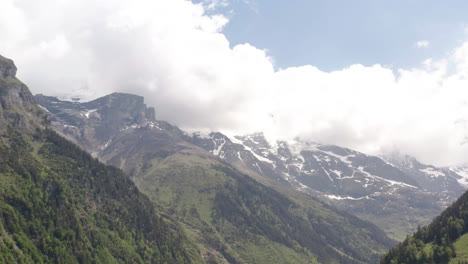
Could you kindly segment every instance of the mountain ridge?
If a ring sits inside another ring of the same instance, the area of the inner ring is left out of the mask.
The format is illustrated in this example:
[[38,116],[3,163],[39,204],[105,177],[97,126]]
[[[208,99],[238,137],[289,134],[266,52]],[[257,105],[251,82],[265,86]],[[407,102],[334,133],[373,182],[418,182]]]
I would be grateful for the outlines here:
[[[463,177],[445,168],[441,169],[419,163],[418,168],[430,170],[425,172],[407,169],[403,166],[396,166],[382,157],[371,156],[349,149],[331,145],[322,145],[315,143],[297,141],[293,144],[283,141],[279,141],[272,144],[266,140],[262,133],[258,133],[245,136],[227,136],[217,132],[203,135],[196,133],[192,134],[192,142],[228,162],[246,170],[305,192],[341,209],[353,213],[378,225],[394,238],[403,239],[408,234],[414,231],[418,225],[422,226],[429,223],[432,219],[461,194],[466,188],[459,184]],[[434,180],[433,173],[439,173],[445,176]]]
[[[124,169],[132,178],[139,188],[153,200],[162,205],[175,217],[185,224],[196,240],[206,247],[205,256],[216,261],[227,261],[233,263],[273,263],[277,262],[286,263],[369,263],[377,261],[381,250],[393,243],[383,232],[371,224],[325,205],[312,197],[307,197],[291,189],[282,193],[263,184],[267,181],[248,176],[200,147],[191,143],[193,137],[164,121],[153,121],[141,120],[133,123],[121,123],[118,129],[109,130],[110,142],[101,141],[100,146],[104,148],[93,154],[101,160]],[[53,126],[63,133],[70,132],[66,128],[71,121],[56,119],[68,111],[69,118],[80,117],[83,125],[76,131],[86,131],[93,128],[93,124],[105,123],[99,109],[88,116],[80,114],[89,110],[79,109],[67,103],[42,102],[38,100],[49,112]],[[126,119],[123,112],[121,118],[117,118],[121,122]],[[74,137],[78,133],[68,133],[67,137]],[[289,230],[293,227],[301,232]]]
[[121,170],[101,163],[79,148],[48,128],[49,123],[44,113],[35,101],[27,86],[15,77],[16,69],[13,61],[0,56],[0,235],[0,262],[7,263],[203,263],[197,247],[186,236],[177,222],[154,206]]

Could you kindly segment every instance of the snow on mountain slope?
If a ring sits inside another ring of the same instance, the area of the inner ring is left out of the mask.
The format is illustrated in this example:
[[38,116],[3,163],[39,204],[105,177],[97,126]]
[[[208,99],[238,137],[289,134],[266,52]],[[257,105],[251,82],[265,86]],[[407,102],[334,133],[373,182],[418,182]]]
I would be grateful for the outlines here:
[[460,185],[465,186],[463,187],[468,188],[468,167],[450,167],[449,170],[455,173],[457,174],[455,175],[461,176],[456,180],[458,181]]
[[115,140],[122,139],[136,131],[156,133],[160,144],[161,155],[168,151],[163,146],[180,143],[183,149],[183,142],[170,142],[170,135],[178,134],[181,141],[188,141],[210,152],[214,155],[247,173],[251,172],[270,181],[299,190],[376,224],[394,238],[401,239],[415,230],[418,225],[426,225],[468,187],[468,169],[460,168],[440,168],[420,163],[411,157],[395,155],[388,155],[381,157],[371,156],[352,150],[336,146],[324,145],[297,140],[293,142],[268,142],[261,133],[243,136],[227,136],[218,132],[207,134],[195,133],[189,136],[179,129],[166,122],[156,120],[154,110],[145,106],[142,97],[120,94],[114,94],[86,103],[64,102],[54,98],[39,95],[35,97],[36,101],[47,110],[53,127],[72,140],[79,143],[101,160],[107,161],[113,149],[123,147]]
[[[411,233],[417,226],[426,224],[466,189],[460,183],[467,182],[460,172],[422,164],[413,159],[408,158],[403,162],[397,158],[371,156],[352,150],[336,146],[324,145],[304,141],[288,142],[282,141],[271,143],[260,133],[250,135],[229,137],[218,132],[214,132],[202,137],[197,134],[192,135],[193,143],[198,145],[230,163],[243,166],[263,176],[280,182],[319,198],[333,205],[374,222],[397,238],[402,236],[401,229]],[[393,214],[407,214],[404,219]],[[404,227],[400,227],[402,221],[406,223]],[[468,170],[463,174],[468,176]]]

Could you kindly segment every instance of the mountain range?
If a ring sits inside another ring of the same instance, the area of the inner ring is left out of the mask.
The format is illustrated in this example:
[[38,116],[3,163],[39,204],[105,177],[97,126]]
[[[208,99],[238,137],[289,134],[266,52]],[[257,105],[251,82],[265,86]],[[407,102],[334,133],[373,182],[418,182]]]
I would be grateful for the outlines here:
[[440,168],[420,163],[414,158],[396,153],[387,154],[381,157],[369,155],[335,145],[325,145],[297,140],[292,142],[280,141],[272,143],[268,142],[262,133],[244,136],[233,136],[229,137],[218,132],[206,134],[195,133],[191,136],[193,142],[230,163],[249,172],[268,178],[316,197],[336,207],[373,222],[384,230],[392,237],[400,240],[420,226],[427,224],[466,190],[466,175],[463,168]]
[[[463,246],[454,242],[463,238],[464,196],[426,228],[417,227],[427,224],[466,190],[468,172],[466,168],[441,168],[420,163],[414,158],[396,153],[374,156],[337,146],[297,140],[271,142],[261,133],[238,136],[229,136],[219,132],[189,134],[165,121],[157,120],[155,109],[145,105],[144,98],[136,95],[116,93],[89,102],[67,101],[44,95],[32,96],[28,88],[15,77],[16,68],[11,60],[0,57],[0,209],[0,260],[6,263],[376,263],[390,247],[413,231],[417,231],[414,239],[410,237],[384,257],[383,263],[397,263],[401,260],[449,259],[457,255],[455,248]],[[416,242],[418,248],[429,248],[423,244],[436,243],[435,251],[424,257],[420,251],[401,249]]]
[[0,56],[0,263],[204,263],[194,242],[188,239],[180,224],[156,207],[146,196],[142,194],[128,177],[120,169],[102,164],[85,152],[50,129],[46,115],[36,103],[28,88],[15,77],[16,68],[12,61]]
[[69,102],[38,94],[35,99],[47,113],[55,130],[84,148],[101,161],[121,168],[129,174],[140,189],[154,201],[163,206],[176,218],[186,225],[188,231],[204,248],[205,259],[211,259],[216,262],[243,263],[310,263],[312,258],[321,263],[375,263],[382,251],[393,243],[376,227],[351,215],[332,208],[306,194],[272,180],[238,168],[207,151],[188,134],[166,122],[155,119],[154,109],[146,107],[143,97],[116,93],[85,103]]
[[[85,104],[54,101],[55,108],[36,105],[39,97],[34,98],[27,87],[15,77],[16,69],[12,61],[1,57],[0,70],[0,136],[0,208],[0,261],[7,263],[374,263],[395,242],[387,237],[379,228],[350,214],[335,209],[301,192],[271,183],[262,183],[191,142],[190,136],[166,122],[156,120],[154,110],[145,106],[141,97],[131,95],[113,94]],[[71,106],[56,115],[52,114],[61,105]]]
[[[465,191],[467,176],[463,168],[441,168],[420,163],[414,158],[396,153],[392,153],[381,156],[372,156],[342,147],[298,140],[290,142],[283,141],[269,142],[262,133],[240,136],[228,136],[218,132],[189,134],[164,121],[156,120],[155,109],[145,105],[143,97],[117,93],[86,103],[62,101],[54,97],[39,95],[35,96],[36,101],[46,110],[54,128],[62,134],[82,147],[104,162],[118,166],[133,176],[136,165],[130,162],[132,153],[121,153],[130,151],[127,145],[118,141],[141,128],[149,128],[147,134],[141,135],[142,140],[134,139],[134,143],[142,146],[130,148],[136,153],[147,147],[144,140],[151,134],[160,141],[149,151],[159,152],[164,151],[176,152],[182,145],[201,148],[262,183],[271,186],[289,187],[374,223],[386,232],[392,238],[402,240],[419,226],[426,225]],[[115,149],[119,143],[121,150]],[[178,149],[170,149],[179,144]]]

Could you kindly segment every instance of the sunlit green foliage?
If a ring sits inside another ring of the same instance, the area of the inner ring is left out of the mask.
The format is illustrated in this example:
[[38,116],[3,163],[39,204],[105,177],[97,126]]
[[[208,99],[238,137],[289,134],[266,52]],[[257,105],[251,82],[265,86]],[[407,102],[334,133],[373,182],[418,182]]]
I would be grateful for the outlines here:
[[[391,263],[434,263],[439,264],[450,263],[459,263],[456,259],[458,251],[456,249],[455,245],[458,239],[468,232],[468,193],[466,193],[456,201],[453,205],[448,208],[428,226],[423,228],[419,228],[417,232],[411,237],[409,237],[397,247],[391,250],[381,261],[382,264]],[[454,258],[455,260],[451,262]]]
[[0,141],[0,263],[186,263],[198,263],[202,262],[197,249],[185,236],[180,226],[167,216],[157,211],[146,197],[142,195],[128,177],[118,169],[102,164],[88,154],[50,130],[38,130],[32,137],[24,135],[14,129],[4,129]]

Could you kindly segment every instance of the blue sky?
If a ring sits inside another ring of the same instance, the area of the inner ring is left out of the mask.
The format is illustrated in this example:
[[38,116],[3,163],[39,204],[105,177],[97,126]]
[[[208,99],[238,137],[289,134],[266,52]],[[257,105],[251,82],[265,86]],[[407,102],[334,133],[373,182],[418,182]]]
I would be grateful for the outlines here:
[[[436,59],[444,56],[464,40],[464,31],[468,24],[468,1],[402,0],[355,0],[351,1],[323,0],[291,0],[287,1],[273,0],[228,1],[229,6],[213,11],[224,13],[230,20],[223,31],[233,45],[244,43],[250,43],[258,48],[267,49],[275,61],[275,67],[282,68],[311,64],[327,71],[341,69],[350,65],[359,63],[365,65],[380,64],[392,67],[402,67],[407,68],[416,66],[429,57]],[[424,48],[417,48],[415,43],[422,40],[428,41],[429,45]]]

